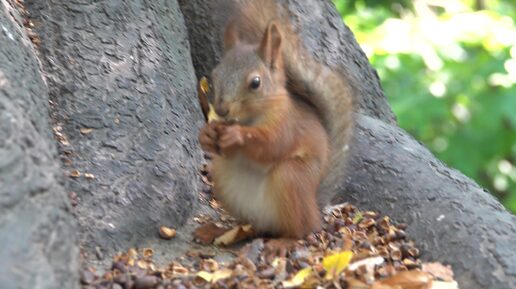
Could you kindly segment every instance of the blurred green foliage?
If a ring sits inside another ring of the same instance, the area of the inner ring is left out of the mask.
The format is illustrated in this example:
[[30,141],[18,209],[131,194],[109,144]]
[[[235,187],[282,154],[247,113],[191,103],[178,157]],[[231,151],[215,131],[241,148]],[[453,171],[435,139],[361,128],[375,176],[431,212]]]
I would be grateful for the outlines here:
[[333,0],[347,25],[351,28],[360,44],[379,74],[386,94],[402,128],[424,143],[443,161],[472,178],[491,191],[511,212],[516,212],[516,27],[514,21],[516,17],[516,1],[512,0],[398,0]]

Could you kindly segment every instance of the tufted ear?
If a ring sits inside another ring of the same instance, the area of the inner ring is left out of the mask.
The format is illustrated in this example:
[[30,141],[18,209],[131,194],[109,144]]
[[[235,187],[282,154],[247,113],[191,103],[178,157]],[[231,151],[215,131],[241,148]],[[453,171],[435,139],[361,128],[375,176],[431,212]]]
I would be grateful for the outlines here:
[[227,51],[234,47],[239,41],[238,30],[233,20],[226,25],[224,33],[224,50]]
[[280,31],[280,29],[277,23],[271,20],[262,38],[258,51],[258,53],[262,59],[270,69],[275,70],[283,65],[282,59],[281,46],[283,37]]

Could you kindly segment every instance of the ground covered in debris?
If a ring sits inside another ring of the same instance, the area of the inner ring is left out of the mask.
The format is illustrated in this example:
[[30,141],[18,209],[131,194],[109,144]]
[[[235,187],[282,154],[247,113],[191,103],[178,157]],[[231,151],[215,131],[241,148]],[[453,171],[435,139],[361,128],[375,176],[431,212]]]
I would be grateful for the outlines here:
[[[209,204],[221,212],[221,216],[217,222],[208,217],[200,216],[197,220],[201,224],[192,237],[197,241],[208,246],[224,246],[236,256],[231,260],[219,260],[214,252],[209,250],[193,250],[176,260],[172,260],[167,266],[159,267],[153,263],[153,248],[133,248],[114,257],[111,268],[100,276],[92,268],[81,271],[81,281],[84,289],[101,288],[120,289],[173,288],[311,288],[396,289],[445,289],[459,288],[453,278],[453,273],[450,267],[437,263],[422,263],[419,258],[420,252],[416,245],[405,234],[406,225],[392,223],[388,216],[383,216],[374,212],[363,212],[348,203],[326,209],[324,216],[324,226],[321,231],[310,235],[302,240],[269,239],[256,237],[250,226],[239,226],[219,208],[217,201],[211,199]],[[167,239],[174,238],[174,229],[162,227],[158,229],[162,238]]]

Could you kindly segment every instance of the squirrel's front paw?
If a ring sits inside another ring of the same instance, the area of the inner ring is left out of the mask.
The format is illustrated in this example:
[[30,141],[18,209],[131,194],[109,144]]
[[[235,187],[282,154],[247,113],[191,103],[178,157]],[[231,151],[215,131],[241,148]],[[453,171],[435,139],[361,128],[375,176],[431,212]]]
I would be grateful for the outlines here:
[[244,138],[242,132],[242,128],[238,125],[232,125],[223,127],[219,133],[220,134],[219,138],[218,145],[223,155],[224,154],[228,154],[238,147],[244,145]]
[[219,153],[219,148],[217,144],[217,142],[219,135],[216,129],[217,125],[216,123],[212,122],[211,123],[207,123],[201,130],[199,136],[199,141],[202,149],[207,152],[217,154]]

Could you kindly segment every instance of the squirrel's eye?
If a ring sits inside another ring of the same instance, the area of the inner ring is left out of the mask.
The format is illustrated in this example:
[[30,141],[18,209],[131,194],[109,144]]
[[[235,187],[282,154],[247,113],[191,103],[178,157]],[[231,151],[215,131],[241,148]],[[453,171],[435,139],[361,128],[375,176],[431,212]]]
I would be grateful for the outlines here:
[[261,80],[259,76],[255,76],[257,77],[252,78],[249,85],[249,88],[255,90],[259,88],[261,83]]

